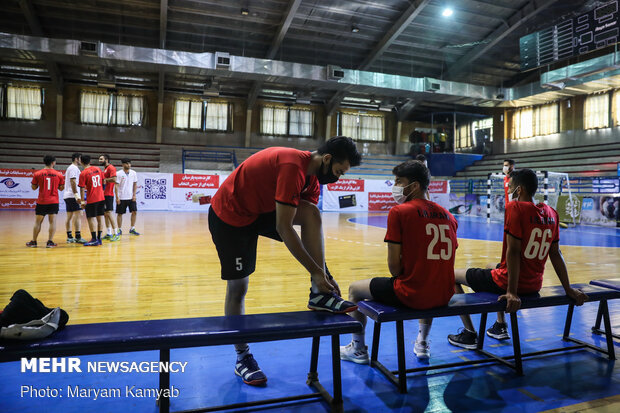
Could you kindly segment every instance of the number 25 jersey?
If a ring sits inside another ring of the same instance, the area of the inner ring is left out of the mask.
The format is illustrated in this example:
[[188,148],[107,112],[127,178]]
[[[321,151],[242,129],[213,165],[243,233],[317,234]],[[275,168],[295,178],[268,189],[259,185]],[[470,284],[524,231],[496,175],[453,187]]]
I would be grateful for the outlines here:
[[559,225],[557,212],[551,207],[542,203],[536,205],[530,202],[513,201],[506,206],[503,243],[501,262],[498,268],[492,271],[493,280],[500,288],[507,289],[508,277],[506,260],[507,242],[507,234],[521,240],[520,270],[517,293],[532,293],[537,292],[541,289],[545,264],[548,257],[551,244],[559,241]]

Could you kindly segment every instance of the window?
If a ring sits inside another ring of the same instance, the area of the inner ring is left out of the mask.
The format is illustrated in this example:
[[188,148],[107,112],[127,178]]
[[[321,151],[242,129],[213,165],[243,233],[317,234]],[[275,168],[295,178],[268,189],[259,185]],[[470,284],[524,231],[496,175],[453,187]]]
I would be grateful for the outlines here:
[[340,119],[340,129],[342,135],[350,137],[354,140],[377,141],[384,141],[384,117],[375,115],[359,114],[343,113],[339,113]]
[[0,118],[4,118],[5,117],[4,108],[5,107],[4,102],[5,90],[4,86],[0,85]]
[[456,147],[459,148],[467,148],[472,146],[472,139],[471,124],[465,124],[457,128],[457,132]]
[[553,103],[535,107],[533,115],[533,131],[534,135],[538,136],[558,133],[559,129],[559,103]]
[[261,120],[260,133],[262,134],[276,136],[283,136],[287,135],[288,123],[288,108],[278,107],[268,107],[261,107]]
[[43,96],[41,88],[31,87],[22,87],[8,86],[6,90],[6,117],[12,119],[35,120],[40,120],[42,116],[42,103]]
[[309,137],[313,136],[314,112],[307,110],[295,109],[291,109],[289,113],[290,114],[289,131],[289,135]]
[[145,103],[144,97],[100,92],[94,92],[82,91],[80,97],[80,122],[87,124],[129,126],[142,126],[144,123]]
[[222,103],[209,102],[200,100],[184,100],[180,99],[175,101],[173,128],[206,131],[219,131],[228,132],[232,131],[232,105],[226,102]]
[[527,108],[519,109],[513,112],[512,116],[511,139],[517,139],[528,138],[533,136],[533,108]]
[[609,127],[609,94],[607,93],[589,96],[585,99],[584,110],[584,129],[604,128]]

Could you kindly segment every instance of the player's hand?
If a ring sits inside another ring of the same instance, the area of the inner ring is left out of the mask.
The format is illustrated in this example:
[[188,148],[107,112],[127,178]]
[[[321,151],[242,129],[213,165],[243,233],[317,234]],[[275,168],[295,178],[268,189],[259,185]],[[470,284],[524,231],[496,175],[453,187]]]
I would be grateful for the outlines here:
[[133,203],[134,202],[136,202],[136,198],[134,195],[132,198]]
[[332,278],[328,280],[331,285],[333,289],[337,294],[338,296],[342,297],[342,294],[338,284],[334,278]]
[[498,297],[498,301],[505,300],[506,300],[506,308],[505,312],[510,313],[516,312],[521,306],[521,301],[519,297],[515,294],[507,292],[507,293]]
[[80,201],[81,208],[82,206],[83,208],[86,204],[86,201]]
[[569,288],[566,292],[569,297],[573,300],[575,301],[575,305],[579,306],[583,305],[584,302],[588,301],[588,297],[586,294],[581,291],[577,289]]
[[116,204],[119,205],[120,205],[120,199],[116,199]]
[[316,285],[320,292],[325,293],[333,293],[334,289],[327,276],[323,271],[319,271],[321,272],[312,273],[311,278],[315,285]]

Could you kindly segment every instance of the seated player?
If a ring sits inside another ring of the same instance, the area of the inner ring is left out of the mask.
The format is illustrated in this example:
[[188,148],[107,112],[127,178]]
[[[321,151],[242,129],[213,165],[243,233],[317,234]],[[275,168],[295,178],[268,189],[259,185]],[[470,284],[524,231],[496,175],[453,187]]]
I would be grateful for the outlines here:
[[[501,295],[498,300],[506,300],[506,312],[514,312],[518,310],[521,302],[518,295],[538,293],[542,286],[544,269],[546,260],[549,256],[554,269],[568,296],[579,306],[587,300],[587,296],[579,290],[570,287],[566,265],[559,247],[559,237],[558,214],[554,209],[544,203],[534,204],[534,197],[538,184],[538,178],[532,169],[522,169],[511,172],[508,185],[510,202],[506,206],[503,243],[501,263],[494,269],[469,268],[455,271],[456,284],[455,289],[457,293],[464,293],[462,285],[466,285],[478,292],[489,292]],[[458,334],[448,336],[448,341],[455,346],[474,350],[477,345],[477,334],[469,316],[462,315],[464,329]],[[486,332],[489,336],[498,339],[505,339],[509,338],[503,312],[499,312],[497,322]]]
[[[284,242],[294,258],[304,267],[311,278],[311,290],[308,305],[311,309],[342,313],[355,310],[355,305],[340,298],[338,284],[326,273],[321,215],[317,205],[321,184],[334,183],[350,168],[360,164],[361,158],[353,141],[346,137],[334,137],[312,152],[280,147],[267,148],[249,157],[226,179],[213,197],[208,217],[209,229],[221,263],[221,278],[227,282],[225,305],[225,315],[238,315],[244,313],[244,300],[249,284],[249,275],[254,272],[256,264],[257,241],[259,235]],[[239,343],[235,345],[237,353],[235,372],[247,385],[264,385],[267,379],[250,352],[247,343]],[[301,226],[301,238],[294,229],[294,225]]]
[[[457,237],[457,221],[445,208],[425,198],[430,179],[430,171],[420,161],[408,161],[394,168],[393,173],[396,178],[392,190],[395,201],[399,204],[390,209],[385,240],[388,244],[388,267],[392,277],[380,277],[358,281],[351,284],[349,290],[349,299],[355,303],[367,299],[372,299],[392,306],[405,306],[415,309],[426,309],[447,305],[454,292],[454,266],[455,252],[458,246]],[[352,342],[340,349],[341,359],[361,364],[370,363],[364,334],[353,334]],[[418,358],[430,358],[430,350],[428,340],[432,319],[420,319],[419,324],[419,331],[414,348],[414,352]],[[350,314],[365,326],[367,317],[358,311]]]
[[50,155],[46,155],[43,160],[46,167],[34,173],[31,183],[32,190],[39,190],[35,212],[35,223],[33,229],[33,239],[26,244],[27,247],[37,247],[37,241],[38,235],[41,229],[41,225],[46,215],[48,216],[49,224],[49,237],[46,245],[47,249],[58,246],[53,241],[56,228],[56,223],[55,219],[59,209],[59,199],[58,190],[64,190],[63,175],[54,169],[56,162],[56,158]]

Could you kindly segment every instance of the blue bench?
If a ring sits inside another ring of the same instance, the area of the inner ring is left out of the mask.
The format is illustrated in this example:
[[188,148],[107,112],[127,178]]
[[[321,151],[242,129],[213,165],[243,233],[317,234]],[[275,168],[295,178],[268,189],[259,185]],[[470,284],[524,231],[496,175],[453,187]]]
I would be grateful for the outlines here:
[[[340,362],[339,335],[347,333],[359,333],[363,330],[361,324],[348,316],[320,312],[305,311],[299,312],[217,317],[139,321],[70,325],[46,339],[34,342],[0,341],[0,362],[16,361],[24,357],[57,357],[158,350],[161,362],[170,362],[170,349],[234,344],[241,342],[260,342],[313,337],[307,384],[315,389],[314,393],[200,409],[191,411],[210,411],[240,408],[298,400],[325,399],[333,412],[341,412],[343,408]],[[320,339],[323,335],[331,337],[333,387],[333,398],[319,381],[317,370]],[[169,372],[160,372],[159,377],[159,389],[170,388]],[[169,398],[162,397],[159,401],[160,413],[169,413]]]
[[[589,283],[601,287],[602,287],[620,291],[620,278],[616,278],[612,279],[594,280]],[[595,324],[592,328],[592,331],[596,334],[603,334],[606,332],[600,329],[603,312],[603,303],[600,303]],[[620,335],[612,333],[612,336],[620,340]],[[606,331],[609,331],[611,327],[606,325]]]
[[[513,356],[500,357],[483,349],[488,312],[505,311],[505,301],[497,302],[498,295],[489,293],[454,294],[448,306],[426,310],[416,310],[405,308],[397,308],[373,301],[365,301],[358,304],[359,311],[375,321],[371,354],[371,365],[379,370],[403,393],[407,393],[406,374],[410,373],[492,362],[498,362],[515,370],[519,375],[523,375],[522,358],[527,357],[582,348],[589,348],[606,354],[610,360],[616,360],[610,328],[606,330],[607,350],[588,343],[569,337],[574,305],[573,301],[565,295],[564,290],[560,285],[552,287],[544,287],[538,294],[521,297],[521,308],[526,309],[564,305],[569,305],[562,339],[577,344],[553,349],[522,354],[521,352],[517,317],[517,313],[510,313],[513,349]],[[428,366],[406,370],[403,321],[408,320],[453,316],[466,314],[481,314],[476,352],[485,357],[484,359]],[[386,322],[396,322],[396,333],[398,370],[391,371],[378,361],[378,354],[381,325]],[[588,295],[590,301],[600,301],[602,308],[602,314],[607,326],[609,322],[607,300],[620,298],[620,291],[584,284],[575,284],[573,288],[578,288]]]

